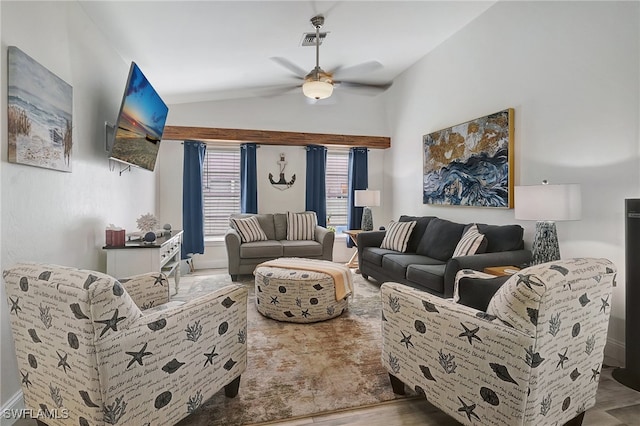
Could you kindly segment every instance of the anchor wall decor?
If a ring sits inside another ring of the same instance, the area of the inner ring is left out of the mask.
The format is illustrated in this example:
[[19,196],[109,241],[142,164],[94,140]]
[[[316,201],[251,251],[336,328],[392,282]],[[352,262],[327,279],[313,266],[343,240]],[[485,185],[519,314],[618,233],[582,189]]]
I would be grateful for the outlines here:
[[280,156],[280,160],[276,162],[280,167],[279,180],[275,181],[273,178],[273,174],[269,172],[269,180],[272,185],[276,188],[280,190],[285,190],[291,187],[294,183],[296,178],[295,174],[292,175],[291,180],[287,181],[284,174],[285,168],[287,163],[285,159],[285,154],[281,152]]

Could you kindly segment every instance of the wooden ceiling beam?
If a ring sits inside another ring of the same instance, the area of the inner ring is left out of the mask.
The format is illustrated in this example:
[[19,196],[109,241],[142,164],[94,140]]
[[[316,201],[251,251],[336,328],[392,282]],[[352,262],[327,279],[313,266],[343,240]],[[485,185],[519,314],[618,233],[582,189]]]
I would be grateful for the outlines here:
[[390,148],[390,137],[374,136],[327,134],[260,130],[235,129],[200,127],[174,126],[165,126],[162,140],[189,140],[212,141],[231,141],[240,143],[251,142],[267,145],[302,146],[311,145],[319,145],[345,147],[366,147],[374,149],[385,149]]

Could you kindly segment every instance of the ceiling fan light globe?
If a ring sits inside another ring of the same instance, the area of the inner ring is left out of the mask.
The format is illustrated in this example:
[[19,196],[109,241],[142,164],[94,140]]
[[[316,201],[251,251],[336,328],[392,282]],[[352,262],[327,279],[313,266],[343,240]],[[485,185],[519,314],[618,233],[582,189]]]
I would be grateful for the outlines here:
[[305,82],[302,87],[304,95],[310,98],[318,100],[319,99],[324,99],[330,97],[333,91],[333,86],[330,82],[313,80]]

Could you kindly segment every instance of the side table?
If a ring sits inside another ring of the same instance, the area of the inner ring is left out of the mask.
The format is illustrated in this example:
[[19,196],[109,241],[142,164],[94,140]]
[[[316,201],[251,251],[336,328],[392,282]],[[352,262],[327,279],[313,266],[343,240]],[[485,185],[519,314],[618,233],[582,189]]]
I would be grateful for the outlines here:
[[346,266],[350,268],[359,268],[358,260],[357,241],[357,237],[359,233],[364,232],[361,230],[344,230],[343,233],[349,236],[351,240],[356,248],[356,250],[349,261]]
[[168,276],[173,273],[176,295],[179,289],[180,275],[181,247],[183,231],[179,230],[174,230],[171,235],[159,237],[156,241],[149,243],[139,240],[126,242],[124,246],[103,246],[107,254],[107,274],[115,278],[122,278],[148,272],[163,272]]
[[515,266],[495,266],[491,267],[484,268],[483,272],[491,275],[498,276],[506,276],[513,275],[521,269]]

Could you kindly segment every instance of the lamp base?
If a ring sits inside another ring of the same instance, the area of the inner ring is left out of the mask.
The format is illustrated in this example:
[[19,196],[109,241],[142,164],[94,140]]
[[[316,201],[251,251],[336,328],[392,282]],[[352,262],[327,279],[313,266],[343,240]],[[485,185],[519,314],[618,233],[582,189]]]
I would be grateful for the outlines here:
[[532,249],[532,260],[531,264],[534,265],[553,261],[560,260],[560,253],[555,222],[549,221],[538,221],[536,224],[536,232],[534,238]]
[[368,207],[364,207],[363,209],[363,213],[361,223],[361,229],[364,231],[372,231],[373,229],[373,222],[371,209]]

